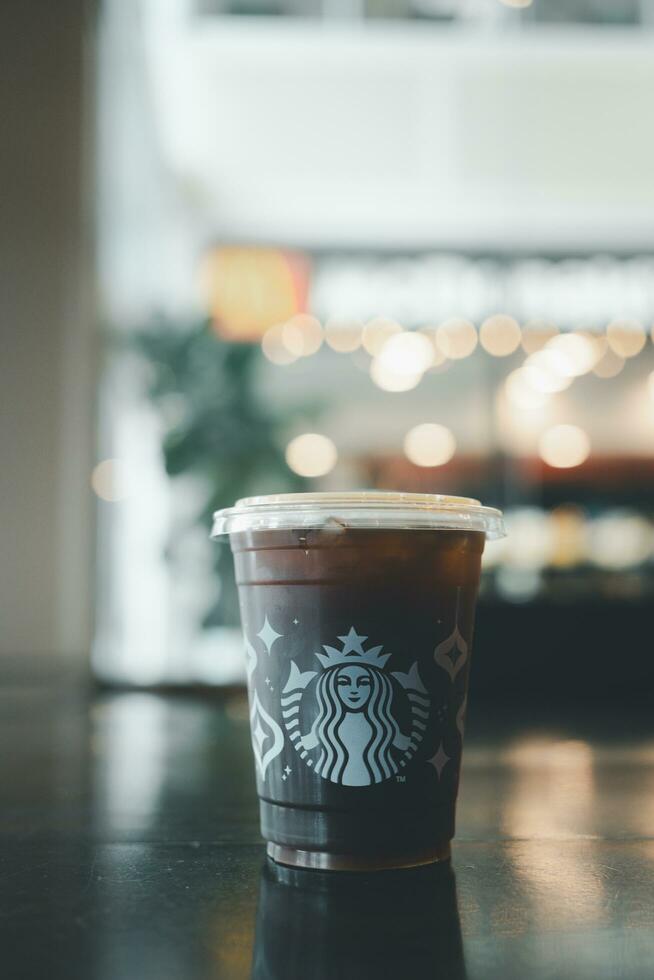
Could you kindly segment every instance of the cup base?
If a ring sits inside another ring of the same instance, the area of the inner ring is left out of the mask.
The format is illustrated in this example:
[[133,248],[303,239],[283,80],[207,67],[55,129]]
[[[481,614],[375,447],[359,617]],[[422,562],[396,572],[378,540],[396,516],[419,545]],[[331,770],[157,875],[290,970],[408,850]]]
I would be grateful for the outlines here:
[[322,851],[303,850],[270,842],[267,845],[267,854],[276,863],[293,867],[326,871],[357,871],[366,872],[418,867],[449,860],[451,856],[450,841],[425,851],[385,855],[338,854]]

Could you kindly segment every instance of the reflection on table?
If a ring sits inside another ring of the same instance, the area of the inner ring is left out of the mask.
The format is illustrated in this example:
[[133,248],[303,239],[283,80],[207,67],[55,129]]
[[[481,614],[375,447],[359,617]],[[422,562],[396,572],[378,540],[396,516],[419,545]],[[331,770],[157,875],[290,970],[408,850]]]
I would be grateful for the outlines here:
[[410,870],[366,874],[318,872],[286,867],[267,860],[261,873],[252,980],[325,980],[338,977],[359,980],[400,977],[405,973],[416,980],[439,977],[465,978],[465,971],[454,875],[449,862]]

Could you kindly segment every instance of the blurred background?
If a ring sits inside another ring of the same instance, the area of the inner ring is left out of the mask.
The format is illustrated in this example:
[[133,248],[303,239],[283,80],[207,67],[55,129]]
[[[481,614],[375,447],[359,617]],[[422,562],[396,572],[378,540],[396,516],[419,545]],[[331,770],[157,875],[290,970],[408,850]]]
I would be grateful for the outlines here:
[[647,697],[652,689],[648,629],[654,586],[654,135],[648,119],[654,77],[652,0],[62,0],[55,6],[27,0],[4,7],[2,114],[8,128],[1,166],[8,187],[1,235],[7,282],[3,290],[2,427],[5,461],[0,509],[3,661],[8,672],[32,665],[46,674],[63,660],[107,683],[136,686],[235,685],[244,680],[230,552],[209,542],[210,513],[243,495],[304,489],[373,488],[464,494],[505,510],[510,537],[486,548],[473,682],[477,695],[551,698]]

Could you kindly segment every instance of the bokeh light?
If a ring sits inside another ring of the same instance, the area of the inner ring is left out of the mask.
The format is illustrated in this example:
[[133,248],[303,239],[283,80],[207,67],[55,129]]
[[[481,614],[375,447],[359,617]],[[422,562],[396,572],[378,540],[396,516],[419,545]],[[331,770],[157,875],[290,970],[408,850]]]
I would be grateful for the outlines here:
[[424,423],[416,426],[407,433],[404,440],[404,451],[406,456],[411,462],[420,467],[434,467],[444,465],[452,458],[456,450],[456,441],[451,431],[444,426],[434,423]]
[[480,327],[479,340],[482,347],[492,356],[503,357],[510,355],[519,347],[521,339],[521,332],[519,324],[513,317],[503,314],[497,314],[486,319]]
[[436,336],[437,344],[443,356],[452,360],[462,359],[468,356],[475,350],[478,340],[477,332],[473,323],[468,320],[456,317],[445,320],[437,327]]
[[286,448],[285,458],[289,468],[302,477],[313,478],[325,475],[332,470],[337,460],[337,450],[332,440],[325,436],[317,433],[306,433],[296,437],[290,441]]
[[565,390],[571,383],[572,379],[570,375],[566,373],[567,363],[564,357],[559,352],[546,348],[529,356],[522,369],[527,383],[537,391],[549,394]]
[[583,562],[587,547],[587,522],[585,513],[580,507],[574,504],[564,504],[557,507],[551,512],[549,524],[552,541],[552,553],[549,560],[553,566],[559,568],[573,568]]
[[392,367],[386,365],[378,358],[374,358],[370,365],[370,376],[374,383],[381,389],[388,392],[405,392],[413,389],[419,384],[423,376],[422,372],[411,374],[399,372]]
[[340,353],[350,353],[361,347],[363,327],[360,321],[352,319],[346,319],[330,318],[325,325],[325,340],[329,347]]
[[437,328],[432,326],[425,326],[420,329],[420,333],[427,338],[432,348],[432,357],[431,364],[428,370],[432,371],[441,369],[445,365],[449,363],[438,345],[436,333]]
[[115,458],[109,458],[102,461],[95,466],[91,475],[91,486],[98,497],[105,501],[113,503],[119,502],[128,498],[132,491],[130,477],[127,466],[122,460]]
[[377,359],[382,368],[390,370],[398,374],[414,375],[424,373],[433,363],[433,346],[424,334],[416,332],[401,332],[390,337],[384,344]]
[[507,535],[504,554],[504,563],[514,569],[529,570],[540,570],[550,562],[552,539],[547,515],[541,509],[530,507],[521,507],[509,510],[506,514]]
[[314,316],[307,314],[298,314],[287,321],[282,327],[282,341],[287,350],[296,357],[309,356],[317,352],[321,347],[323,340],[323,331],[319,320]]
[[304,342],[301,330],[291,319],[281,326],[281,342],[286,351],[295,358],[300,358],[304,352]]
[[505,395],[512,406],[523,409],[534,409],[541,408],[546,402],[548,397],[547,393],[533,387],[530,383],[523,370],[518,369],[510,373],[506,379],[504,386]]
[[522,330],[521,341],[523,348],[527,354],[535,353],[545,347],[547,343],[559,333],[558,327],[554,324],[543,320],[531,320],[524,325]]
[[645,330],[639,320],[619,319],[608,324],[606,331],[607,340],[612,350],[622,358],[628,358],[636,356],[643,348],[646,342]]
[[396,321],[381,317],[376,317],[367,322],[363,329],[362,340],[362,344],[366,351],[373,356],[375,356],[380,353],[384,345],[392,335],[402,332],[402,328]]
[[653,540],[652,527],[646,519],[628,511],[613,511],[601,516],[591,522],[589,533],[588,552],[590,560],[599,567],[618,570],[636,566],[646,561],[651,555]]
[[[286,324],[277,324],[266,331],[261,341],[261,348],[264,355],[271,363],[280,366],[285,366],[290,364],[297,360],[298,355],[292,352],[286,345],[284,331]],[[289,334],[287,330],[286,337],[286,341],[289,338]],[[293,331],[290,336],[293,337]]]
[[498,594],[510,602],[515,603],[527,603],[536,597],[542,588],[542,573],[539,569],[516,568],[511,565],[502,565],[497,570],[495,581]]
[[577,426],[568,424],[563,424],[550,427],[541,435],[539,442],[539,454],[543,461],[554,468],[571,468],[579,465],[587,459],[590,453],[590,440],[585,431]]
[[556,336],[548,342],[546,350],[553,350],[559,355],[560,369],[563,374],[568,377],[576,377],[591,371],[601,354],[590,338],[583,333],[567,333]]
[[595,365],[592,372],[598,377],[603,379],[615,377],[623,370],[625,364],[625,360],[617,354],[608,346],[604,353]]
[[593,350],[593,361],[590,369],[582,373],[589,373],[589,371],[594,371],[596,367],[610,350],[607,338],[605,333],[594,330],[584,329],[575,329],[574,335],[584,338],[591,346]]

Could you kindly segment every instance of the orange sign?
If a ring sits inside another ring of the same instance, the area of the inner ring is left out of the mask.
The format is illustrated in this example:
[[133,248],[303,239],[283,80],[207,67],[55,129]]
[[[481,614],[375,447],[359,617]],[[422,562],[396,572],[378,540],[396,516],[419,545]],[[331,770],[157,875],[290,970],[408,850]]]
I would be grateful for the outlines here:
[[234,341],[257,342],[269,327],[287,320],[298,313],[306,311],[310,272],[309,259],[300,253],[267,247],[224,246],[215,248],[204,256],[200,271],[200,283],[204,298],[218,334],[224,338]]

